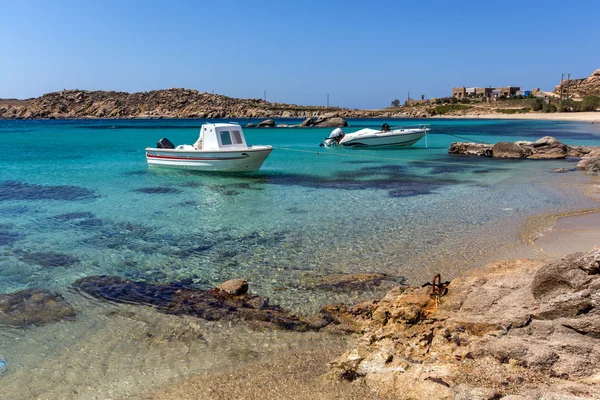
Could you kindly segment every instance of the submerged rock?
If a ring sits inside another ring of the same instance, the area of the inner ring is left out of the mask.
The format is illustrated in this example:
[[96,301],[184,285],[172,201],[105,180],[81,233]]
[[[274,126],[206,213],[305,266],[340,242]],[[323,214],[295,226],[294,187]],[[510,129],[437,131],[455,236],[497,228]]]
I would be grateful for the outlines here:
[[318,318],[311,320],[302,319],[276,306],[268,305],[268,299],[247,293],[242,280],[229,281],[219,286],[226,287],[207,290],[196,289],[179,284],[158,284],[139,281],[133,281],[114,276],[90,276],[78,280],[74,283],[75,287],[92,296],[112,301],[131,304],[146,305],[155,307],[160,311],[170,314],[194,316],[208,320],[235,319],[260,322],[282,329],[303,331],[310,330],[317,330],[327,325],[328,321]]
[[96,197],[95,192],[92,190],[80,187],[65,185],[55,186],[32,184],[26,182],[16,181],[5,181],[0,184],[0,201],[29,200],[50,200],[75,201],[89,199]]
[[42,289],[29,289],[4,295],[0,295],[0,325],[6,325],[19,327],[23,327],[33,325],[37,326],[61,320],[75,315],[75,312],[71,305],[64,301],[61,296]]
[[338,290],[367,290],[376,286],[378,286],[385,280],[391,280],[387,275],[378,273],[359,273],[357,274],[332,274],[319,278],[315,283],[315,287],[319,289],[324,289],[337,291]]
[[79,258],[66,254],[51,252],[41,252],[19,251],[17,253],[19,260],[30,264],[34,264],[46,267],[69,267],[79,262]]

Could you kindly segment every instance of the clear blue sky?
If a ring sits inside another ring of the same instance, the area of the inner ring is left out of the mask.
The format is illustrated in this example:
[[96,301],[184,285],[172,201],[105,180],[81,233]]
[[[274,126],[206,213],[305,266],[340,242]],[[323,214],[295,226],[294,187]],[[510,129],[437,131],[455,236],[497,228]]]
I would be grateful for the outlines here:
[[262,97],[266,88],[268,100],[300,104],[324,104],[329,92],[331,105],[362,108],[386,107],[393,98],[406,99],[408,91],[414,99],[421,94],[431,97],[449,96],[452,86],[519,85],[527,89],[534,87],[550,89],[559,82],[561,73],[571,73],[571,77],[586,77],[600,67],[600,0],[559,1],[553,0],[486,1],[456,0],[376,1],[227,1],[126,1],[26,1],[0,0],[0,98],[26,98],[64,89],[115,90],[132,92],[175,87],[185,87],[237,97]]

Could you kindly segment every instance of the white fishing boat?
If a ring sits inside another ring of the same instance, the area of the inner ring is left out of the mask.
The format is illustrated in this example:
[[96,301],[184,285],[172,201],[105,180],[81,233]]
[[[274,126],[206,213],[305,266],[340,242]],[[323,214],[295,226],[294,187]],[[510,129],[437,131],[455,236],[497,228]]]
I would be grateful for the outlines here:
[[380,130],[365,128],[352,133],[345,134],[341,128],[337,128],[331,132],[330,136],[321,143],[321,146],[328,147],[337,146],[360,147],[390,147],[411,146],[427,135],[430,130],[429,125],[420,125],[405,127],[391,127],[387,124],[383,124],[382,129]]
[[146,147],[146,157],[148,165],[155,166],[182,168],[200,171],[221,172],[253,172],[259,169],[272,150],[272,146],[266,145],[253,146],[247,145],[241,125],[233,123],[208,123],[201,126],[199,138],[193,145],[183,144],[176,147],[166,138],[158,140],[156,148]]

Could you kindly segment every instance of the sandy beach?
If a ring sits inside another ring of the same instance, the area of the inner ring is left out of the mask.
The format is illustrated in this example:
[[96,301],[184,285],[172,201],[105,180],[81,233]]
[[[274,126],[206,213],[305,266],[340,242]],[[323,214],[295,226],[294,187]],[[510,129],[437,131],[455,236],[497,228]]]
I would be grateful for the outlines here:
[[488,114],[470,114],[462,116],[449,116],[445,115],[438,117],[431,117],[434,118],[445,118],[468,119],[495,119],[518,120],[543,120],[560,121],[583,122],[589,122],[593,123],[600,122],[600,112],[588,112],[566,113],[535,113],[513,114],[490,113]]

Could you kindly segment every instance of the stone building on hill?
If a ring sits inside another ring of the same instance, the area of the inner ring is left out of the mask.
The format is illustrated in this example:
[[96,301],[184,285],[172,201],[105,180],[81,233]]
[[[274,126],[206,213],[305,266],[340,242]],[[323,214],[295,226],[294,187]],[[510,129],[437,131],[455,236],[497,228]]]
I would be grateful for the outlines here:
[[464,87],[458,87],[452,88],[452,97],[459,99],[470,98],[491,99],[498,98],[502,96],[508,97],[516,95],[520,90],[520,86],[494,87],[481,88],[481,87]]

